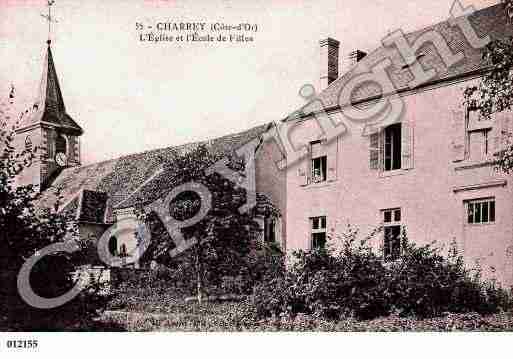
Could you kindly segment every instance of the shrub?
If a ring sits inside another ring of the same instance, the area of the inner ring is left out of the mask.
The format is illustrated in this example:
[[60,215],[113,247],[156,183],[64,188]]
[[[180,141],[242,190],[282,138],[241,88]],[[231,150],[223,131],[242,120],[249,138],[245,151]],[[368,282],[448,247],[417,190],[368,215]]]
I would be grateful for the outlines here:
[[491,313],[509,307],[509,297],[505,291],[491,282],[481,280],[480,271],[476,269],[470,270],[466,268],[462,257],[457,250],[455,243],[452,243],[447,255],[443,256],[440,249],[433,243],[419,247],[408,241],[405,233],[403,231],[401,259],[392,263],[388,269],[388,284],[391,291],[391,301],[395,310],[401,315],[415,315],[423,317],[430,317],[440,315],[445,312],[460,313],[474,311],[480,313]]
[[330,248],[306,252],[301,250],[293,253],[293,263],[290,267],[282,276],[278,276],[256,287],[252,298],[258,315],[262,316],[304,313],[313,314],[332,319],[350,316],[361,318],[368,318],[385,314],[388,310],[388,299],[385,278],[386,272],[381,260],[367,244],[366,240],[357,241],[357,231],[351,230],[344,237],[342,248],[338,251]]
[[367,244],[369,239],[377,233],[377,230],[363,240],[358,240],[358,231],[350,228],[348,232],[339,237],[342,242],[339,250],[331,248],[309,251],[298,251],[294,253],[292,263],[288,269],[255,287],[251,299],[257,315],[262,318],[281,315],[294,316],[300,313],[310,314],[329,319],[347,318],[368,319],[390,314],[397,314],[401,316],[433,317],[445,312],[460,313],[468,312],[491,313],[510,308],[511,304],[510,294],[492,282],[483,281],[480,277],[479,270],[473,273],[465,267],[463,260],[456,247],[452,246],[447,256],[443,256],[440,249],[433,244],[418,246],[408,241],[404,230],[402,237],[402,251],[399,259],[391,263],[384,263],[381,256]]

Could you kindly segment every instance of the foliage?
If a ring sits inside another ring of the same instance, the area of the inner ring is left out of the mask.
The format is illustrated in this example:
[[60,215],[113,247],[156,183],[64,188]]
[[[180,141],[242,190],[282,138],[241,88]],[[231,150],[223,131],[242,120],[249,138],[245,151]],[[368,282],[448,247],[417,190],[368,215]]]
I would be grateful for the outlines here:
[[[10,128],[8,124],[14,122],[11,113],[12,101],[0,112],[0,261],[2,285],[0,292],[0,321],[4,327],[26,330],[52,329],[59,318],[65,318],[71,322],[90,319],[96,315],[98,310],[105,304],[94,283],[72,301],[58,308],[46,310],[34,308],[25,303],[18,293],[16,281],[20,269],[24,262],[38,251],[48,245],[76,238],[77,232],[76,223],[62,213],[58,212],[59,200],[53,208],[45,209],[39,208],[40,191],[32,185],[16,186],[15,177],[29,166],[36,157],[37,148],[27,148],[18,152],[14,146],[16,124]],[[80,252],[69,255],[65,253],[57,253],[42,258],[34,267],[31,273],[30,282],[35,294],[49,298],[57,297],[67,292],[74,284],[75,261],[80,257]]]
[[403,232],[401,260],[392,263],[388,268],[389,277],[387,283],[391,290],[390,300],[394,311],[403,316],[410,315],[429,317],[440,315],[445,312],[450,312],[454,313],[472,311],[483,313],[492,313],[501,308],[507,308],[511,304],[507,293],[492,282],[481,281],[479,270],[470,270],[466,268],[462,257],[457,250],[456,244],[452,243],[447,255],[443,255],[441,249],[433,243],[422,246],[418,246],[408,241]]
[[475,311],[481,313],[490,313],[511,307],[509,294],[491,282],[482,281],[478,273],[473,274],[464,267],[462,258],[454,246],[446,257],[434,244],[420,246],[408,241],[405,231],[402,237],[402,252],[399,260],[389,263],[383,263],[380,254],[373,250],[367,243],[376,232],[361,240],[357,239],[358,231],[350,228],[347,233],[337,238],[342,241],[341,249],[337,250],[330,248],[306,252],[301,250],[294,254],[293,264],[283,273],[255,287],[252,299],[257,315],[261,318],[284,315],[293,316],[302,313],[330,319],[350,318],[367,319],[392,314],[407,316],[432,317],[447,312],[457,313]]
[[[108,307],[115,309],[148,311],[155,312],[166,312],[184,302],[184,299],[195,293],[196,288],[193,280],[193,268],[189,265],[180,261],[177,265],[169,267],[161,265],[153,270],[111,269],[113,298]],[[283,254],[273,245],[260,244],[256,243],[255,247],[248,256],[246,260],[247,265],[238,275],[232,276],[228,275],[221,277],[217,283],[206,283],[204,290],[212,297],[224,297],[228,295],[234,295],[245,296],[251,294],[254,285],[272,278],[278,273],[283,273],[284,267]]]
[[[484,49],[482,53],[482,59],[488,69],[477,86],[470,86],[465,89],[464,96],[464,102],[471,108],[479,109],[484,118],[490,119],[495,112],[511,111],[513,102],[513,73],[510,71],[513,64],[513,36],[502,40],[498,39],[490,41]],[[497,162],[498,168],[509,174],[513,169],[513,143],[511,140],[511,133],[503,133],[502,135],[507,142],[505,148],[498,154]],[[503,0],[506,12],[511,12],[513,8],[511,0]]]
[[304,313],[317,315],[328,318],[351,317],[366,318],[385,314],[387,309],[385,272],[380,257],[375,254],[367,244],[366,240],[357,240],[357,231],[350,229],[348,233],[341,236],[342,248],[337,251],[330,247],[307,252],[301,250],[294,253],[293,263],[284,274],[256,287],[254,291],[253,301],[259,316],[263,317],[273,315]]
[[[152,242],[146,253],[147,256],[168,267],[183,278],[195,278],[189,283],[195,287],[198,300],[201,301],[208,288],[220,287],[227,277],[244,279],[251,278],[253,265],[251,254],[254,249],[256,236],[260,230],[258,223],[254,219],[254,212],[240,213],[239,209],[246,201],[246,190],[215,172],[207,175],[206,169],[218,159],[210,153],[204,145],[182,155],[178,153],[172,167],[180,169],[173,182],[173,188],[191,182],[199,183],[205,186],[212,196],[211,207],[204,218],[196,224],[181,229],[186,241],[196,238],[197,243],[178,257],[171,257],[168,252],[175,248],[174,240],[167,232],[157,215],[151,212],[145,219],[150,225],[152,233]],[[170,214],[177,220],[181,221],[194,217],[201,206],[201,198],[194,191],[184,191],[171,202]],[[245,166],[234,158],[227,165],[235,170],[242,171]]]
[[[432,332],[463,331],[513,331],[513,317],[511,313],[501,313],[489,315],[483,315],[476,313],[465,313],[455,314],[445,313],[441,316],[429,318],[403,317],[392,315],[363,321],[352,318],[346,318],[339,320],[329,320],[313,315],[298,314],[294,316],[284,315],[259,319],[255,319],[253,305],[249,302],[231,303],[211,303],[199,305],[195,303],[179,303],[166,306],[164,311],[155,311],[151,302],[148,306],[148,310],[143,313],[139,310],[117,311],[106,312],[102,315],[101,322],[121,330],[136,331],[216,331],[278,331],[371,332],[428,331]],[[145,302],[142,298],[141,305]]]

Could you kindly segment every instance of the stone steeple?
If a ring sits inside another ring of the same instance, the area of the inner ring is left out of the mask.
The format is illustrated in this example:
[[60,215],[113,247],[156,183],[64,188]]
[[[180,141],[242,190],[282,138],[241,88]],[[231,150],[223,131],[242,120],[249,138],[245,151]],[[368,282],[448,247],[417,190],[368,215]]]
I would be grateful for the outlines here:
[[83,130],[66,111],[64,102],[52,54],[51,40],[48,40],[46,53],[43,66],[43,71],[38,93],[36,98],[30,109],[21,114],[18,125],[16,129],[19,149],[26,148],[28,144],[37,146],[36,161],[20,177],[20,184],[34,184],[43,189],[52,182],[59,173],[65,168],[80,165],[80,154],[79,137],[83,134]]
[[60,127],[67,132],[71,132],[80,136],[83,132],[82,128],[67,114],[54,63],[51,47],[51,41],[47,40],[47,51],[45,57],[42,76],[37,97],[28,113],[24,113],[18,129],[22,130],[35,124],[45,123]]

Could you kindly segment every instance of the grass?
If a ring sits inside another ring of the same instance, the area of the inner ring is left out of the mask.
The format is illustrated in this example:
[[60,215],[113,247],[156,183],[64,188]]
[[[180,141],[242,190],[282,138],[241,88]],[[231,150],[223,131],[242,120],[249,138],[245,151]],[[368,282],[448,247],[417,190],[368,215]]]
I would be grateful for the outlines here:
[[298,316],[294,318],[275,318],[257,321],[251,319],[233,315],[233,310],[219,315],[217,306],[211,304],[213,312],[208,314],[206,308],[201,308],[201,313],[175,313],[161,314],[142,312],[131,312],[111,311],[105,312],[100,320],[104,323],[105,327],[122,328],[128,331],[177,331],[192,332],[196,331],[207,332],[231,332],[248,331],[252,332],[269,331],[314,331],[331,332],[335,331],[348,332],[385,332],[410,331],[414,332],[479,331],[513,331],[513,317],[511,313],[505,313],[483,316],[476,313],[458,314],[451,314],[441,317],[426,319],[402,318],[395,316],[385,317],[367,321],[358,321],[351,319],[340,321],[329,321],[309,316]]
[[425,319],[411,318],[403,318],[396,316],[391,316],[365,321],[359,321],[352,319],[337,321],[330,321],[312,316],[300,315],[294,318],[287,317],[271,318],[263,320],[255,320],[250,306],[245,303],[226,302],[222,303],[185,303],[182,298],[171,296],[167,291],[143,290],[138,289],[120,294],[112,304],[110,309],[102,314],[98,321],[105,328],[118,328],[116,330],[139,331],[206,331],[223,332],[246,331],[254,332],[267,331],[321,331],[325,332],[340,331],[344,332],[421,331],[513,331],[513,313],[505,313],[483,316],[476,313],[454,314],[448,314],[441,317]]
[[[301,331],[342,332],[374,332],[407,331],[414,332],[481,331],[513,331],[513,313],[509,312],[483,316],[476,313],[456,314],[447,314],[441,317],[422,319],[391,316],[362,321],[351,319],[331,321],[311,316],[299,315],[294,318],[288,317],[269,318],[264,320],[255,320],[250,304],[242,302],[214,302],[199,304],[195,302],[185,303],[183,296],[171,295],[169,290],[144,289],[136,288],[118,294],[107,310],[100,317],[93,321],[84,321],[80,323],[66,323],[55,317],[55,322],[44,324],[32,330],[39,331],[47,331],[51,327],[53,331],[146,331],[215,332],[238,332],[242,331],[253,332]],[[2,324],[2,318],[0,318],[0,331],[17,331],[16,327]]]

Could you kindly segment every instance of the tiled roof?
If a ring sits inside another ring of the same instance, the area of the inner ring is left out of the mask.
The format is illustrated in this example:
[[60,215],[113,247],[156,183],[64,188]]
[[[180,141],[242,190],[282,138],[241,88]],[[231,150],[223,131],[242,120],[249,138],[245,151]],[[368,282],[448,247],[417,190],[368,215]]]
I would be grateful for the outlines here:
[[44,122],[48,123],[82,134],[83,130],[66,112],[65,106],[54,64],[50,43],[49,41],[46,56],[44,62],[43,72],[39,89],[38,96],[35,101],[32,108],[26,111],[20,121],[18,129],[22,129],[37,123]]
[[[161,168],[171,168],[176,153],[186,153],[201,144],[205,144],[214,157],[228,155],[243,145],[260,136],[265,132],[269,125],[265,124],[237,133],[206,141],[159,149],[126,156],[120,158],[84,166],[65,169],[42,195],[40,202],[41,207],[50,207],[57,201],[54,193],[56,188],[61,188],[62,205],[67,208],[67,204],[73,204],[74,198],[78,198],[83,190],[99,192],[95,196],[101,193],[108,195],[108,204],[103,214],[107,211],[106,217],[121,203],[127,203],[130,198],[135,196],[138,201],[146,202],[156,195],[171,188],[172,184],[167,181],[153,181]],[[98,219],[100,215],[92,214],[88,211],[83,218]],[[153,189],[150,191],[140,191],[143,187]],[[85,196],[89,198],[89,193]]]
[[78,216],[78,220],[83,222],[100,223],[104,223],[106,214],[108,201],[108,197],[107,193],[95,191],[88,190],[84,189],[81,196],[80,201],[80,212]]
[[[432,43],[428,42],[417,51],[417,55],[423,52],[423,56],[418,60],[425,70],[435,69],[437,75],[429,81],[443,80],[471,73],[484,67],[482,59],[482,49],[474,49],[466,39],[458,26],[451,27],[448,20],[405,35],[411,45],[418,38],[427,32],[435,30],[444,38],[453,54],[463,51],[464,59],[453,66],[446,66]],[[396,47],[393,45],[389,47],[380,47],[365,57],[347,72],[329,85],[319,96],[325,106],[329,108],[348,104],[339,102],[340,91],[357,74],[368,71],[375,65],[387,58],[391,59],[392,65],[386,70],[397,91],[408,89],[408,83],[413,80],[413,76],[409,68],[407,67]],[[478,36],[483,37],[488,35],[493,39],[504,39],[513,35],[513,24],[509,23],[502,3],[473,12],[469,19]],[[379,88],[374,84],[364,84],[353,94],[352,103],[357,102],[381,95]]]

